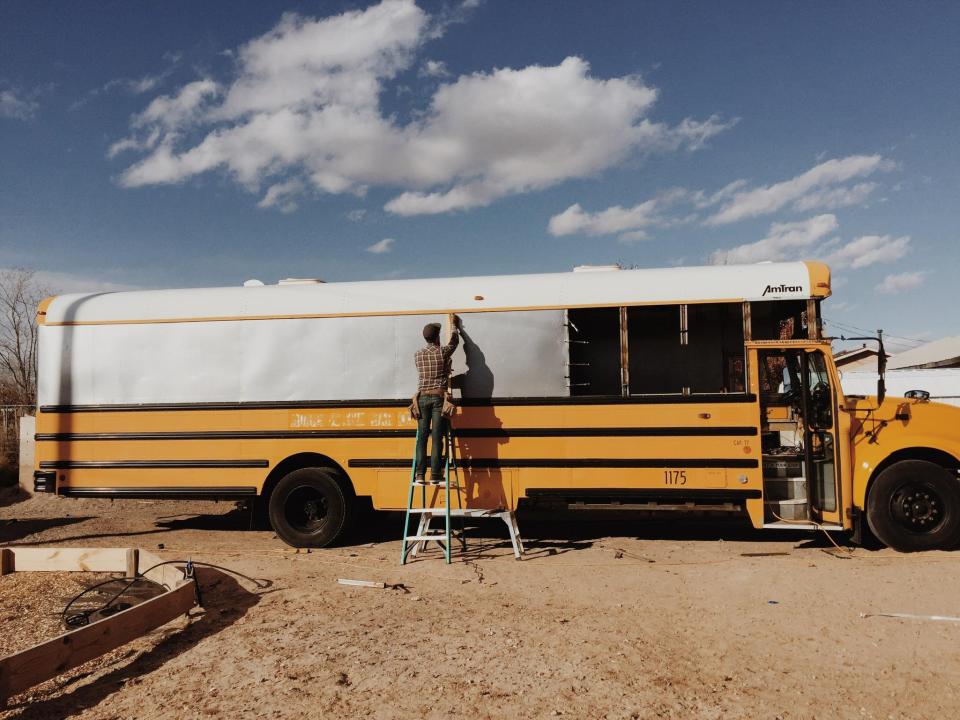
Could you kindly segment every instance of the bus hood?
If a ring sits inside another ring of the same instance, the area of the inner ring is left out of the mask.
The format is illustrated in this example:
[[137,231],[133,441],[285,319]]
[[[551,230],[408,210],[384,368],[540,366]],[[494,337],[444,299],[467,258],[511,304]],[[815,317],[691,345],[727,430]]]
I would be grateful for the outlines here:
[[960,464],[960,407],[924,400],[888,396],[879,405],[876,396],[846,396],[842,409],[851,414],[851,437],[856,453],[865,445],[871,449],[870,455],[887,455],[898,450],[910,448],[932,448],[948,453]]

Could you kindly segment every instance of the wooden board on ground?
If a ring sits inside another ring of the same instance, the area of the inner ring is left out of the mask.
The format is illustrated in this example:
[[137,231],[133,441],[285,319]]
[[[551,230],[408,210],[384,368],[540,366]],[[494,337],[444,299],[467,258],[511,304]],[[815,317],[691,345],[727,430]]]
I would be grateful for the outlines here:
[[17,547],[9,549],[13,552],[14,560],[13,571],[47,571],[52,572],[75,571],[102,572],[124,572],[126,568],[127,548],[100,548],[90,549],[68,548],[37,548]]
[[0,704],[6,703],[8,698],[99,656],[167,623],[190,610],[196,603],[195,579],[185,577],[184,572],[173,564],[167,564],[155,555],[138,549],[118,548],[81,549],[71,548],[18,548],[0,550],[0,566],[3,575],[15,571],[83,571],[124,573],[127,577],[137,572],[169,589],[165,593],[91,624],[66,633],[4,658],[0,658]]

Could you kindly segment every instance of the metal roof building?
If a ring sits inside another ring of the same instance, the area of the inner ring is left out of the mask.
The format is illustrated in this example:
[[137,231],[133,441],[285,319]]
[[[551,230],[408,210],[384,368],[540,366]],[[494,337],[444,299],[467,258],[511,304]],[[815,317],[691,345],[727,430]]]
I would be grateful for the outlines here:
[[923,369],[960,367],[960,336],[952,336],[931,342],[893,356],[888,362],[887,369],[908,369],[912,368]]

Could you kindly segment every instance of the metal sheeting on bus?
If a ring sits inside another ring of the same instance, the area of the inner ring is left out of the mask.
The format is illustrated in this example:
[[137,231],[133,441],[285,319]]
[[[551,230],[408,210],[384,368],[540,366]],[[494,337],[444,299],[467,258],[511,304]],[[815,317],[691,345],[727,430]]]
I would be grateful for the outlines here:
[[[445,319],[432,314],[371,317],[103,325],[49,326],[40,327],[39,400],[40,405],[292,401],[406,398],[414,393],[417,381],[412,354],[423,345],[422,330],[424,323]],[[454,357],[454,373],[463,374],[462,397],[523,396],[560,396],[568,394],[565,376],[564,316],[562,311],[475,313],[464,318],[464,338]]]

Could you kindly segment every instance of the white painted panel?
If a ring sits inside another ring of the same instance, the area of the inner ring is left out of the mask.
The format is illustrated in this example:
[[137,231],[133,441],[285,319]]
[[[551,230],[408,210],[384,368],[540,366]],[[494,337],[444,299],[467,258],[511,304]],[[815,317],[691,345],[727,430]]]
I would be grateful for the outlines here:
[[531,311],[478,314],[467,315],[462,318],[463,328],[462,342],[453,357],[454,373],[462,376],[462,392],[464,397],[565,396],[569,394],[566,378],[566,346],[564,342],[564,313],[560,311]]
[[[426,322],[446,320],[441,316],[397,316],[385,317],[337,318],[40,327],[40,405],[340,400],[345,399],[397,399],[411,397],[417,384],[413,355],[423,345],[422,328]],[[463,320],[467,335],[454,360],[455,372],[465,373],[464,397],[535,395],[548,396],[567,395],[561,311],[481,313]]]
[[413,395],[416,383],[413,354],[422,343],[423,318],[404,316],[400,317],[342,318],[298,320],[276,320],[235,323],[244,327],[241,401],[255,401],[401,398]]

